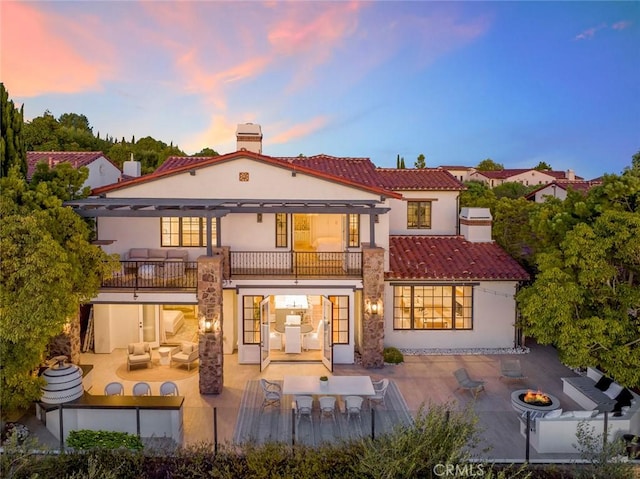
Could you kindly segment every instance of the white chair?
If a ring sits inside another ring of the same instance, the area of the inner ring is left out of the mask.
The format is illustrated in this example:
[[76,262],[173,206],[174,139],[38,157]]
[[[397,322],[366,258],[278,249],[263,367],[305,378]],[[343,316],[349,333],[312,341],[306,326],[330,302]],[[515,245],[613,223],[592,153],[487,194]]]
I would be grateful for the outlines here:
[[501,359],[501,374],[500,379],[511,380],[523,380],[527,378],[523,373],[519,359]]
[[118,382],[112,382],[108,384],[107,384],[104,389],[104,394],[108,396],[116,395],[120,395],[120,396],[124,395],[124,388],[122,384]]
[[280,384],[265,379],[261,379],[260,383],[263,393],[263,400],[260,412],[262,413],[266,407],[274,407],[279,408],[282,395],[282,389]]
[[285,353],[301,353],[301,339],[300,326],[285,326]]
[[336,423],[335,412],[336,398],[333,396],[322,396],[319,398],[320,412],[320,423],[322,424],[323,419],[326,417],[331,417],[334,423]]
[[307,350],[311,349],[314,350],[318,350],[322,349],[322,343],[324,331],[324,320],[320,320],[317,327],[316,331],[311,332],[304,335],[303,341],[304,349]]
[[347,421],[352,417],[356,417],[361,420],[361,412],[362,408],[363,398],[359,396],[345,396],[345,412],[347,415]]
[[372,382],[375,391],[375,395],[368,397],[369,404],[377,404],[382,406],[386,409],[385,397],[389,382],[388,378],[384,378],[383,380],[377,381]]
[[131,368],[131,366],[144,364],[147,367],[152,363],[151,348],[149,343],[145,342],[140,342],[138,343],[131,343],[128,345],[127,368],[129,371]]
[[133,387],[133,396],[150,396],[151,394],[151,389],[149,384],[145,382],[137,382]]
[[183,341],[180,345],[175,348],[171,353],[170,362],[170,366],[175,362],[179,364],[186,364],[190,371],[191,364],[198,360],[199,356],[199,345],[193,342]]
[[307,417],[309,420],[312,427],[313,427],[312,413],[313,405],[313,400],[312,396],[295,396],[296,414],[296,426],[298,427],[300,421],[302,417]]
[[269,349],[272,350],[281,350],[283,342],[282,341],[282,333],[275,331],[271,331],[269,335]]
[[162,383],[160,387],[160,395],[163,396],[178,396],[179,394],[177,385],[174,382],[170,381],[165,381],[167,382]]

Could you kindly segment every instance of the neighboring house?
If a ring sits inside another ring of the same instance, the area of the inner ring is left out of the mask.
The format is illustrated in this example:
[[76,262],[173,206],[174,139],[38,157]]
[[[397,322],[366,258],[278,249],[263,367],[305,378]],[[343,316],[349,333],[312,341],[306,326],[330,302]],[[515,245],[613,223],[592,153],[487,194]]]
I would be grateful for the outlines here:
[[[378,168],[367,158],[338,158],[325,155],[285,158],[260,155],[262,134],[258,127],[251,142],[238,134],[238,142],[253,147],[214,157],[170,158],[154,173],[93,190],[93,198],[68,202],[80,215],[97,218],[97,232],[104,251],[121,255],[122,269],[114,278],[107,278],[93,303],[95,326],[95,352],[107,353],[141,339],[156,345],[171,340],[166,315],[167,307],[198,305],[199,324],[221,321],[225,354],[237,351],[239,363],[268,364],[272,357],[289,362],[299,358],[323,361],[330,369],[333,363],[353,364],[359,354],[365,367],[381,366],[382,345],[403,348],[509,348],[517,345],[515,291],[529,275],[491,239],[491,216],[486,209],[464,209],[458,217],[458,197],[464,186],[442,168],[408,169]],[[307,322],[311,331],[320,335],[320,350],[305,352],[303,347],[298,355],[281,351],[285,323]],[[222,263],[220,279],[207,272],[210,264]],[[155,259],[129,261],[132,254],[147,254]]]
[[447,171],[457,179],[462,182],[470,181],[470,175],[476,171],[475,167],[457,166],[440,166],[439,168]]
[[560,171],[547,170],[525,169],[504,169],[493,171],[475,171],[469,175],[469,180],[474,181],[482,181],[492,188],[507,182],[518,182],[527,186],[547,184],[557,180],[566,180],[571,181],[583,179],[575,176],[574,170]]
[[532,200],[538,203],[543,203],[548,198],[558,198],[563,201],[565,200],[569,189],[586,194],[587,191],[594,187],[602,184],[601,178],[588,181],[567,181],[555,181],[549,184],[547,184],[531,192],[524,197],[527,199]]
[[55,167],[57,164],[66,162],[76,169],[83,167],[88,168],[89,174],[87,179],[83,186],[88,186],[93,189],[118,182],[121,177],[121,171],[116,165],[101,152],[73,152],[69,151],[61,152],[52,152],[31,151],[27,152],[28,167],[27,180],[30,181],[36,169],[36,165],[40,163],[45,163],[51,168]]

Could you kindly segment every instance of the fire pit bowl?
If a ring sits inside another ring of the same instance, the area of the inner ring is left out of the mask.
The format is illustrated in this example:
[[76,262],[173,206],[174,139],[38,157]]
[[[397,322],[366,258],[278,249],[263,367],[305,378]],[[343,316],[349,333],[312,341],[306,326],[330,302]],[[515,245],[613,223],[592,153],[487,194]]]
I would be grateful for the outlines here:
[[547,412],[560,408],[560,401],[555,396],[538,391],[534,391],[521,389],[511,392],[511,400],[512,406],[517,412],[522,413],[527,411],[536,412]]

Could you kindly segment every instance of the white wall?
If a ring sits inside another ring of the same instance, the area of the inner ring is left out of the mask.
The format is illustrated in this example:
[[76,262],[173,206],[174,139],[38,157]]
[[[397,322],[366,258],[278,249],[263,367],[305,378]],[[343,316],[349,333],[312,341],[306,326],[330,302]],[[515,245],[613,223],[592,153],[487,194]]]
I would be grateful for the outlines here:
[[139,341],[139,320],[141,320],[141,309],[139,304],[94,304],[94,315],[95,353],[110,353],[117,348],[126,348],[129,343]]
[[482,282],[474,287],[473,320],[473,329],[466,331],[436,330],[393,330],[393,287],[388,284],[385,290],[385,336],[384,345],[400,348],[434,349],[443,348],[514,348],[515,323],[515,282]]
[[557,198],[563,201],[566,199],[567,194],[566,190],[557,186],[554,184],[545,187],[535,193],[535,203],[542,203],[546,201],[547,197]]
[[84,186],[88,186],[91,188],[95,188],[116,183],[117,183],[121,175],[120,170],[113,164],[104,157],[99,157],[88,165],[89,174]]
[[[391,210],[388,214],[389,218],[389,234],[394,235],[456,235],[458,206],[457,203],[458,191],[422,191],[418,192],[408,191],[403,191],[404,200],[389,199]],[[431,209],[431,229],[407,229],[407,201],[413,200],[432,200]]]

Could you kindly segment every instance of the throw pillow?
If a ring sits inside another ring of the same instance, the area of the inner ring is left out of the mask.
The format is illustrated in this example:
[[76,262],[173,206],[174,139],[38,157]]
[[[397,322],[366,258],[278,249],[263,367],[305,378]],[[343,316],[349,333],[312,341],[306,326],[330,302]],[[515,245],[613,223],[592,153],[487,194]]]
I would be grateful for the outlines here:
[[596,388],[602,391],[606,391],[609,387],[613,381],[614,380],[603,375],[598,381],[595,385]]
[[183,353],[187,354],[191,354],[191,353],[193,350],[193,344],[187,342],[183,342],[182,345],[181,349]]
[[562,408],[561,408],[554,410],[547,413],[544,417],[545,419],[550,418],[556,418],[561,416],[563,411]]
[[616,403],[616,408],[620,408],[631,405],[631,401],[633,398],[633,394],[626,388],[625,388],[615,397]]
[[143,355],[145,354],[145,350],[144,343],[135,343],[133,346],[133,354],[136,355]]
[[604,391],[604,394],[608,396],[609,398],[614,399],[622,392],[623,388],[623,386],[619,385],[616,383],[612,383],[607,390]]

